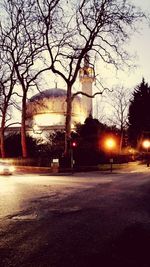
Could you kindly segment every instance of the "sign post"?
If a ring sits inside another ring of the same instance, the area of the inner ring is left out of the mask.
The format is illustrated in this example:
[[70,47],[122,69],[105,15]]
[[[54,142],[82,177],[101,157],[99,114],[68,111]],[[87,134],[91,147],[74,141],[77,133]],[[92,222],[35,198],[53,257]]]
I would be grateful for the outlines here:
[[110,158],[110,169],[111,173],[112,171],[113,167],[112,169],[113,162],[113,158]]
[[56,158],[52,160],[52,164],[51,165],[53,174],[54,173],[58,173],[59,171],[59,159]]

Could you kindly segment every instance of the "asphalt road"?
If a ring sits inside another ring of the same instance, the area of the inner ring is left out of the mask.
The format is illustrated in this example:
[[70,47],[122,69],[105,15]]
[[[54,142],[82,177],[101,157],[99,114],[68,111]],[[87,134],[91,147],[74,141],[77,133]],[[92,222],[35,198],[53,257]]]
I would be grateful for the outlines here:
[[0,267],[6,267],[8,266],[25,267],[95,267],[99,266],[106,267],[110,266],[121,267],[150,267],[150,255],[149,251],[150,245],[150,168],[141,165],[133,164],[122,170],[111,173],[107,172],[103,173],[96,172],[86,173],[79,173],[72,176],[57,176],[26,174],[0,177]]

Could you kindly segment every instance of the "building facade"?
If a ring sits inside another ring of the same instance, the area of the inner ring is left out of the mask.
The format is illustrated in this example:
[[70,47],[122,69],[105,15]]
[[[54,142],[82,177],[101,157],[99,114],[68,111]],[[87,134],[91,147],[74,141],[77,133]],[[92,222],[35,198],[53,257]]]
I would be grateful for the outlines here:
[[[35,95],[29,100],[27,104],[26,119],[26,125],[30,132],[40,132],[41,129],[50,129],[56,130],[65,129],[65,124],[67,104],[66,101],[67,91],[63,89],[55,87],[55,88],[49,89]],[[84,60],[84,66],[80,69],[79,74],[79,78],[82,85],[82,90],[83,94],[77,95],[73,98],[72,105],[71,124],[71,128],[74,129],[77,123],[81,123],[81,125],[90,114],[91,116],[93,111],[92,102],[92,98],[87,96],[92,96],[92,85],[95,78],[94,75],[94,70],[90,67],[89,62],[89,58],[87,55]]]

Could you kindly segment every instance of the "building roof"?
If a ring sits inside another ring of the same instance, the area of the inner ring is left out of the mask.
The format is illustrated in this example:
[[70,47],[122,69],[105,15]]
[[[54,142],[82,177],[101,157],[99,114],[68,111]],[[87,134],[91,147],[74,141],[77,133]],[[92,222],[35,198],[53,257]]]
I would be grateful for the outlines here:
[[53,89],[48,89],[41,92],[35,95],[30,98],[30,102],[33,102],[37,100],[42,100],[44,98],[50,98],[55,97],[66,96],[66,92],[67,93],[65,89],[55,88],[51,88]]

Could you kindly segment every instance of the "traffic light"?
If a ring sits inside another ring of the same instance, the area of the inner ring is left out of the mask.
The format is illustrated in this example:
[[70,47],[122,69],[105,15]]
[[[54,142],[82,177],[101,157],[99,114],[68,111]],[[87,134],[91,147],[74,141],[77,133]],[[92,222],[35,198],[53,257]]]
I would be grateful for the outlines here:
[[73,148],[77,147],[77,142],[75,141],[72,142],[72,146]]

